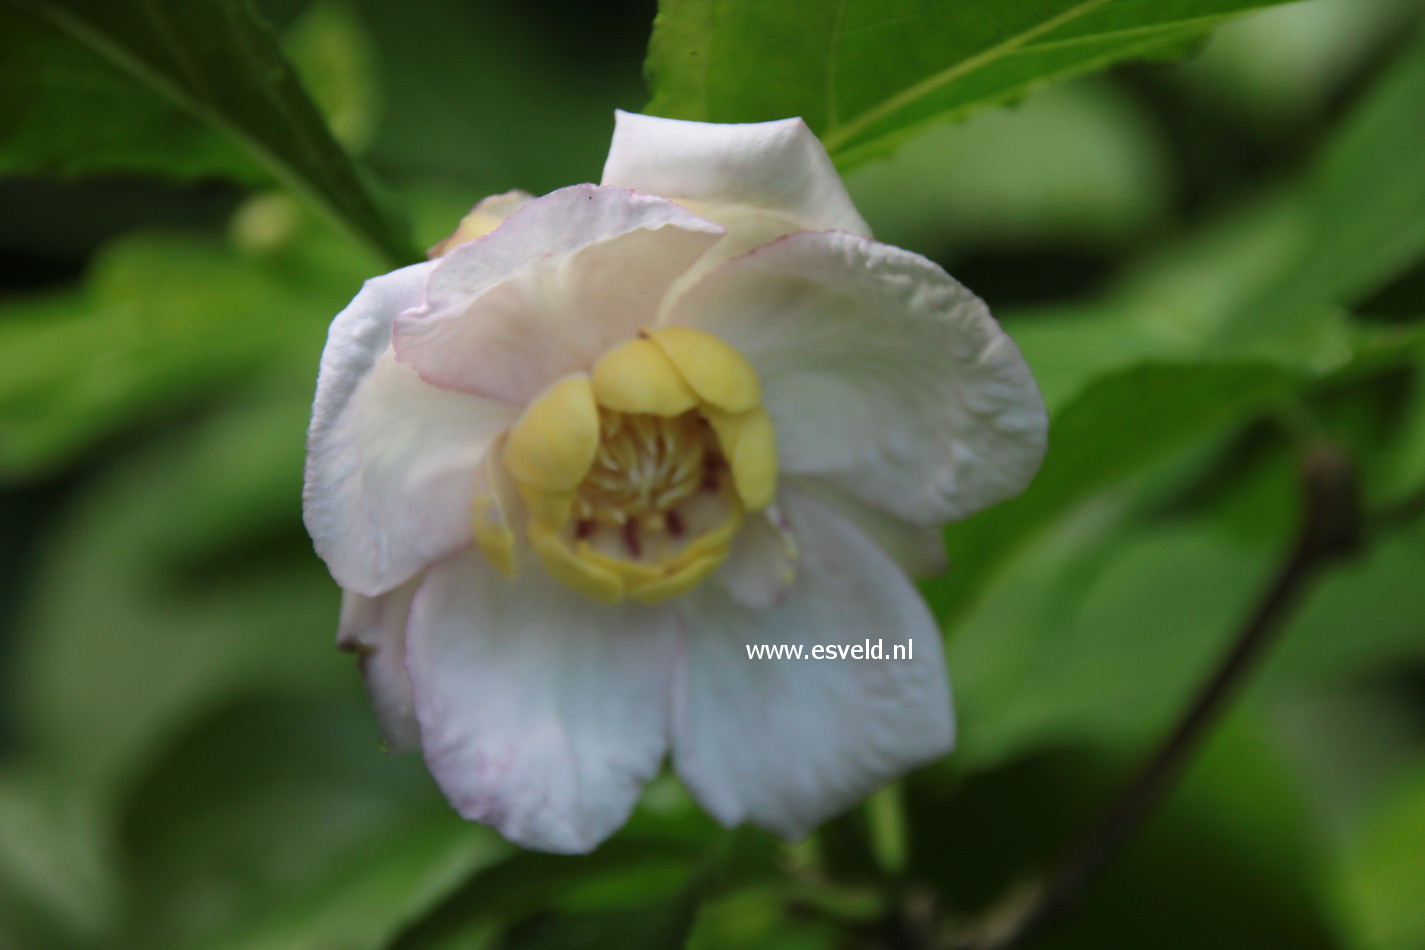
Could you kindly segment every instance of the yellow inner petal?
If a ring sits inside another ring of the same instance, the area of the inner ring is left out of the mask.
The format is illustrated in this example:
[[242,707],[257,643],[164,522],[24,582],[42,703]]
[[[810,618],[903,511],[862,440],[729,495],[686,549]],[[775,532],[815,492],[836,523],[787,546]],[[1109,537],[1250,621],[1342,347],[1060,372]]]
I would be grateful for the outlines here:
[[576,489],[589,470],[599,446],[599,417],[591,383],[586,375],[567,377],[553,384],[532,401],[510,430],[504,456],[506,466],[511,476],[524,486],[546,492],[561,492]]
[[676,416],[696,408],[699,399],[677,370],[659,348],[647,339],[637,337],[609,351],[594,366],[592,380],[595,399],[601,407],[624,413]]
[[646,331],[649,339],[661,349],[704,403],[727,412],[740,412],[756,408],[761,402],[760,385],[755,372],[739,352],[723,341],[705,332],[687,327],[665,327]]

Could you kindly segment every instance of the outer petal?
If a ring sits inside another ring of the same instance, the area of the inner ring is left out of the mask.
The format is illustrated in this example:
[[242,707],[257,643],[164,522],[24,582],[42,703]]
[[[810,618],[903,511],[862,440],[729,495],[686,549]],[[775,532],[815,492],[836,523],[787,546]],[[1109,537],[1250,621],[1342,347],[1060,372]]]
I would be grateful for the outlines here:
[[929,524],[959,519],[1021,491],[1036,472],[1045,449],[1047,418],[1042,400],[1024,360],[981,301],[932,262],[916,254],[848,234],[804,232],[788,236],[724,264],[672,305],[666,322],[692,326],[721,337],[746,357],[761,377],[764,402],[773,419],[783,472],[814,475],[854,497],[914,523]]
[[[690,627],[686,660],[680,668],[674,695],[674,753],[677,772],[704,807],[726,826],[748,821],[794,839],[912,767],[946,754],[953,743],[953,724],[939,632],[923,602],[902,572],[867,539],[823,505],[788,491],[783,498],[803,553],[796,581],[783,605],[766,610],[738,605],[715,586],[705,585],[689,597]],[[747,644],[802,644],[808,655],[815,644],[861,644],[868,638],[885,646],[913,641],[913,659],[748,659]]]
[[344,591],[337,640],[338,647],[357,654],[368,692],[380,726],[382,737],[390,752],[397,754],[419,749],[419,734],[414,712],[411,687],[405,664],[405,641],[407,621],[418,580],[413,580],[386,594],[373,598]]
[[317,550],[342,588],[372,597],[396,587],[432,561],[469,542],[472,475],[489,442],[513,420],[514,409],[462,393],[433,388],[396,361],[389,348],[393,318],[400,311],[417,303],[434,263],[416,264],[369,281],[333,322],[322,359],[310,429],[304,489],[304,520]]
[[524,206],[488,235],[453,249],[432,272],[425,306],[398,317],[394,341],[399,358],[432,383],[513,403],[525,403],[552,381],[571,372],[586,369],[614,343],[632,337],[640,327],[652,323],[669,286],[723,234],[722,228],[664,199],[616,188],[581,185],[555,191]]
[[790,220],[789,230],[843,230],[869,236],[870,230],[856,210],[820,141],[800,118],[750,124],[714,124],[667,119],[618,111],[613,139],[601,182],[695,204],[717,221],[717,206],[737,206],[771,212]]
[[512,841],[527,847],[560,852],[587,852],[623,824],[636,802],[642,785],[657,772],[668,744],[668,694],[680,641],[676,617],[669,609],[639,606],[597,607],[535,570],[522,571],[514,582],[499,576],[477,555],[461,554],[432,569],[416,595],[408,637],[407,661],[427,764],[453,805],[465,817],[492,825]]

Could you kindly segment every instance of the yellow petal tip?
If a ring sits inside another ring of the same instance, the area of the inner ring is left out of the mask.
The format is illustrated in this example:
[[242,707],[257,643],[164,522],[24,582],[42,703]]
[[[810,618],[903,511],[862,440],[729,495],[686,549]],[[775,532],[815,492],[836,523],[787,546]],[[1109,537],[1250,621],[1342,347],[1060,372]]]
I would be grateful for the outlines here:
[[666,417],[677,416],[696,407],[699,399],[661,349],[647,339],[636,338],[608,351],[595,365],[591,375],[594,395],[599,405],[619,412],[657,415]]
[[760,386],[755,371],[738,351],[717,337],[691,327],[663,327],[647,331],[647,338],[657,346],[677,369],[689,386],[704,403],[726,412],[743,412],[757,407],[761,401]]

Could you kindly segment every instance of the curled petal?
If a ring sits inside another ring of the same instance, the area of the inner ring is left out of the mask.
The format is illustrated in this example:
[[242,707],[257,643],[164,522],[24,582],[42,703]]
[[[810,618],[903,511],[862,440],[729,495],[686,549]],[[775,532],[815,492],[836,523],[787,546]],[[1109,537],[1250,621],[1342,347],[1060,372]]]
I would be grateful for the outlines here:
[[653,321],[671,284],[724,233],[722,228],[665,199],[614,188],[584,185],[562,189],[528,203],[482,239],[455,247],[432,271],[425,306],[399,316],[394,333],[398,357],[434,384],[516,404],[527,402],[553,381],[574,371],[587,371],[602,353]]
[[399,585],[429,563],[470,542],[471,476],[492,439],[513,420],[513,408],[463,393],[431,387],[389,352],[393,315],[417,303],[433,263],[410,266],[369,281],[333,323],[322,360],[310,429],[304,488],[304,520],[319,553],[342,588],[373,597]]
[[600,406],[625,413],[639,413],[670,417],[689,411],[698,405],[698,398],[678,370],[655,344],[648,339],[634,338],[604,354],[593,367],[592,378],[595,396]]
[[869,236],[869,229],[856,210],[820,141],[800,118],[748,124],[712,124],[676,120],[618,111],[615,130],[602,178],[603,184],[626,187],[696,205],[715,216],[717,206],[758,209],[788,220],[786,230],[842,230]]
[[528,405],[510,431],[504,457],[510,474],[521,484],[541,491],[562,492],[576,489],[587,473],[598,449],[600,433],[598,412],[590,379],[583,375],[574,375],[555,383]]
[[542,571],[524,571],[511,582],[472,554],[461,554],[431,569],[415,597],[407,643],[407,658],[424,753],[431,772],[456,809],[467,818],[492,825],[513,842],[532,848],[560,852],[587,852],[624,823],[637,800],[643,784],[657,772],[667,747],[669,685],[680,642],[676,619],[668,608],[627,605],[593,609],[585,598],[553,582]]
[[770,503],[775,492],[777,471],[777,453],[776,438],[768,413],[760,407],[743,412],[729,413],[708,409],[703,412],[714,431],[731,467],[735,489],[746,510],[759,511]]
[[[827,507],[788,491],[782,497],[803,555],[794,581],[780,606],[761,609],[740,604],[714,585],[701,587],[687,598],[688,648],[675,680],[673,733],[675,769],[704,807],[725,826],[749,822],[794,839],[910,769],[948,753],[953,743],[953,724],[939,632],[923,601],[902,572],[873,544]],[[895,644],[911,644],[910,659],[751,659],[748,644],[800,644],[809,657],[813,647],[847,648],[879,640],[888,653]]]
[[672,326],[650,331],[648,337],[664,354],[700,399],[719,410],[732,413],[746,411],[757,407],[761,400],[760,388],[755,371],[740,354],[717,337],[685,327]]
[[1020,492],[1036,472],[1045,450],[1047,418],[1042,400],[1023,358],[980,301],[934,263],[918,255],[847,233],[795,233],[721,265],[670,307],[667,323],[698,328],[723,339],[746,358],[761,379],[764,404],[772,417],[782,472],[814,476],[855,498],[909,522],[927,525],[958,519]]

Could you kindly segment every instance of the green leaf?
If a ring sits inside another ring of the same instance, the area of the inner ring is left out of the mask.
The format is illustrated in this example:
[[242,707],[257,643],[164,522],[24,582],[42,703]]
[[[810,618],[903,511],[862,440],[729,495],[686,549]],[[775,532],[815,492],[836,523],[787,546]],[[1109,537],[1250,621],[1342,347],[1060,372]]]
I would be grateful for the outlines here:
[[126,868],[126,939],[114,942],[122,946],[376,947],[479,868],[500,862],[513,850],[488,829],[463,822],[450,811],[417,758],[383,756],[374,741],[364,696],[352,677],[340,692],[256,688],[205,716],[188,718],[182,734],[135,784],[121,812],[118,840]]
[[102,935],[113,926],[118,904],[118,883],[110,868],[107,826],[89,791],[31,764],[22,765],[13,757],[0,772],[0,945],[11,947],[38,946],[97,946]]
[[648,112],[672,117],[727,122],[802,116],[819,135],[840,166],[847,167],[888,150],[919,126],[1022,96],[1042,83],[1101,68],[1128,58],[1158,57],[1178,52],[1219,21],[1284,0],[1032,0],[1008,4],[992,0],[929,4],[913,0],[847,0],[770,4],[747,0],[662,0],[646,62],[654,93]]
[[487,829],[468,824],[455,826],[450,816],[444,815],[376,841],[328,879],[307,890],[296,892],[292,899],[248,928],[239,937],[217,944],[227,950],[263,950],[274,947],[300,949],[388,947],[391,939],[403,928],[421,916],[471,874],[506,857],[513,849]]
[[246,0],[148,0],[142,3],[112,3],[101,0],[10,0],[23,8],[40,14],[170,98],[240,139],[275,175],[306,196],[336,222],[396,265],[416,259],[407,239],[369,195],[348,155],[342,150],[280,50],[269,27]]
[[[315,689],[356,682],[350,664],[334,657],[330,638],[340,597],[299,526],[302,438],[308,410],[309,384],[239,406],[177,433],[95,478],[48,531],[19,633],[15,700],[27,725],[28,747],[77,785],[103,796],[126,781],[187,720],[257,681],[273,689],[296,683]],[[377,743],[374,723],[363,721],[372,749]]]
[[1420,771],[1398,789],[1395,798],[1376,821],[1349,861],[1342,888],[1346,916],[1353,925],[1358,946],[1394,950],[1410,950],[1425,945],[1425,901],[1421,900],[1421,856],[1425,851],[1425,771]]
[[1007,558],[1037,533],[1078,505],[1186,445],[1227,428],[1291,393],[1298,377],[1270,364],[1246,362],[1215,365],[1150,364],[1103,378],[1065,406],[1052,421],[1049,453],[1039,475],[1024,494],[946,531],[952,570],[923,587],[936,609],[952,616],[965,608]]
[[[1028,946],[1048,948],[1152,947],[1156,950],[1191,950],[1223,944],[1246,947],[1328,948],[1336,946],[1318,872],[1327,851],[1309,806],[1308,793],[1266,720],[1245,710],[1229,718],[1202,751],[1202,755],[1127,847],[1091,883],[1072,909],[1038,932]],[[908,791],[914,825],[912,880],[931,880],[958,912],[981,909],[1073,841],[1133,768],[1121,749],[1065,744],[953,783],[910,780]]]
[[264,169],[237,143],[158,98],[132,76],[42,19],[0,4],[0,117],[0,174],[78,175],[99,172],[135,172],[184,179],[219,177],[245,182],[270,181]]
[[1347,364],[1365,341],[1341,310],[1365,297],[1425,256],[1425,178],[1413,172],[1425,163],[1425,123],[1418,122],[1418,103],[1425,98],[1425,35],[1407,45],[1353,107],[1302,176],[1135,265],[1120,284],[1098,300],[1009,318],[1010,327],[1054,409],[1098,375],[1130,367],[1143,360],[1214,360],[1251,357],[1321,374]]
[[957,751],[959,766],[981,770],[1031,749],[1058,742],[1087,741],[1120,743],[1149,742],[1184,704],[1229,638],[1272,564],[1271,537],[1255,542],[1230,537],[1220,526],[1179,524],[1119,527],[1090,523],[1066,526],[1019,563],[968,618],[950,645],[950,667],[956,671],[960,714],[975,726]]
[[1159,138],[1156,117],[1132,96],[1108,80],[1095,77],[1051,88],[1011,110],[988,110],[961,124],[942,124],[919,134],[886,160],[862,166],[847,177],[847,189],[879,239],[944,261],[947,249],[983,252],[989,247],[1066,244],[1098,250],[1128,247],[1166,217],[1170,155]]
[[[966,732],[955,761],[978,770],[1053,742],[1147,742],[1179,711],[1231,638],[1286,550],[1299,519],[1298,461],[1289,439],[1257,433],[1234,443],[1235,449],[1165,466],[1129,499],[1109,495],[1056,526],[1020,557],[963,620],[949,646],[960,712],[975,728]],[[1278,706],[1399,670],[1425,659],[1418,618],[1425,616],[1425,589],[1410,579],[1420,571],[1419,538],[1382,533],[1363,552],[1321,574],[1288,618],[1267,661],[1251,680],[1254,697]]]
[[[329,320],[360,286],[362,264],[338,238],[315,227],[299,241],[301,254],[241,254],[229,243],[168,235],[133,235],[111,243],[96,257],[80,290],[6,301],[6,318],[0,325],[0,410],[7,420],[0,432],[0,480],[19,480],[67,462],[98,439],[142,420],[161,418],[256,375],[282,373],[308,391]],[[244,231],[290,227],[292,199],[255,199],[239,217]]]
[[1425,255],[1425,177],[1417,173],[1425,158],[1425,123],[1420,120],[1420,102],[1425,99],[1425,29],[1420,30],[1357,104],[1313,166],[1305,181],[1295,229],[1295,247],[1281,268],[1268,268],[1256,290],[1228,314],[1212,343],[1218,351],[1231,348],[1237,353],[1300,332],[1315,311],[1324,306],[1352,304]]

